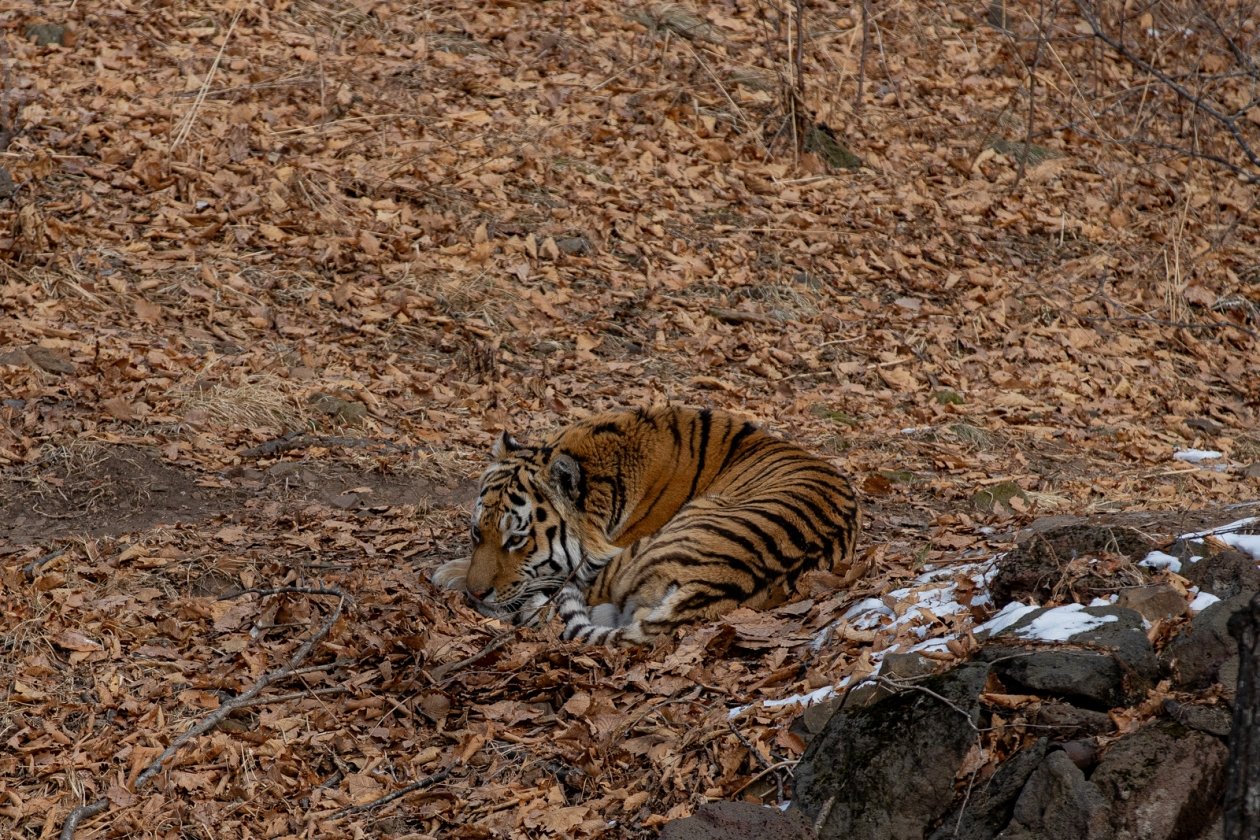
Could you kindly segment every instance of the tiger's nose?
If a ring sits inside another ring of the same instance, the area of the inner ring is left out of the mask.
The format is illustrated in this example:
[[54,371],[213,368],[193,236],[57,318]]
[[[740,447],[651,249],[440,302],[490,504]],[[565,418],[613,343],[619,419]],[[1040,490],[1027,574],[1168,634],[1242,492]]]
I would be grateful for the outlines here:
[[493,590],[488,587],[485,588],[469,589],[469,594],[474,598],[478,600],[484,600],[485,596]]

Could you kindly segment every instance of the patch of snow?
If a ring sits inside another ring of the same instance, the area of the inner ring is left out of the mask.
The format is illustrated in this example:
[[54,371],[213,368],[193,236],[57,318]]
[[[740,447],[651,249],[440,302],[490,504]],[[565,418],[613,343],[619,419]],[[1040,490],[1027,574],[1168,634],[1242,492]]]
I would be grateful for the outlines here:
[[835,686],[826,685],[807,693],[794,695],[783,698],[759,700],[753,703],[728,709],[728,719],[734,719],[750,709],[759,706],[763,708],[770,709],[791,705],[799,705],[810,706],[834,696],[848,684],[850,678],[846,676]]
[[1098,596],[1093,599],[1088,606],[1093,607],[1103,607],[1110,606],[1116,603],[1118,597],[1118,593],[1113,593],[1107,596]]
[[1174,573],[1180,573],[1182,564],[1179,559],[1166,553],[1159,551],[1151,551],[1143,560],[1139,561],[1138,565],[1158,570],[1168,569]]
[[1227,544],[1248,554],[1260,563],[1260,534],[1245,534],[1224,532],[1213,536]]
[[1118,616],[1112,615],[1096,616],[1082,612],[1085,608],[1079,604],[1071,604],[1047,610],[1016,632],[1019,637],[1030,640],[1049,641],[1066,641],[1077,634],[1089,631],[1107,623],[1118,621]]
[[1187,607],[1192,614],[1196,614],[1221,599],[1212,593],[1198,591],[1198,587],[1194,587],[1190,590],[1196,595]]
[[895,617],[894,611],[880,599],[876,598],[867,598],[850,607],[842,616],[842,620],[850,621],[855,629],[864,630],[872,629],[879,625],[879,620],[882,616]]
[[928,639],[913,646],[909,649],[909,652],[949,652],[947,641],[954,636],[945,637]]
[[1223,453],[1215,450],[1188,449],[1174,452],[1173,457],[1176,460],[1196,464],[1206,460],[1218,459],[1223,457]]
[[1198,532],[1189,533],[1181,535],[1180,539],[1187,540],[1199,538],[1211,535],[1218,535],[1222,533],[1233,532],[1238,530],[1245,526],[1260,522],[1260,517],[1248,517],[1225,525]]
[[986,622],[974,628],[974,633],[986,632],[991,635],[995,635],[1010,626],[1029,613],[1039,608],[1039,607],[1016,602],[1010,602],[1004,608]]

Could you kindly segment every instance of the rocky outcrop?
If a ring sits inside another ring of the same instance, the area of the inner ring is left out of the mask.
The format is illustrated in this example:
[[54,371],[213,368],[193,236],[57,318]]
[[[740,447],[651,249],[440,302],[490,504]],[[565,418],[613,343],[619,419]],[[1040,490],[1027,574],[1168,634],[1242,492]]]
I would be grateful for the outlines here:
[[[818,838],[863,838],[963,840],[1207,840],[1220,837],[1220,817],[1227,753],[1228,709],[1215,700],[1235,646],[1226,628],[1229,616],[1248,602],[1241,596],[1214,605],[1189,621],[1157,657],[1138,612],[1120,607],[1070,608],[1066,611],[1032,610],[988,638],[972,662],[859,708],[842,707],[817,733],[797,768],[796,807],[819,829]],[[981,687],[1000,696],[1031,697],[1019,712],[1035,738],[994,767],[970,774],[962,772],[966,755],[976,747],[994,748],[983,739],[996,714],[1010,721],[1009,708],[987,705]],[[1214,687],[1202,702],[1165,701],[1160,715],[1118,737],[1110,710],[1146,706],[1153,686],[1172,672],[1185,686]],[[1037,642],[1033,637],[1074,622],[1084,628],[1062,640]],[[1129,603],[1146,603],[1159,598],[1135,597]]]
[[[1181,587],[1145,579],[1135,563],[1151,544],[1134,529],[1111,527],[1093,534],[1075,526],[1042,531],[1000,568],[994,586],[997,606],[1007,597],[1065,593],[1077,602],[1059,609],[1014,608],[975,636],[981,645],[970,661],[942,674],[931,674],[933,662],[915,653],[886,656],[878,677],[804,713],[792,729],[809,743],[796,769],[794,803],[787,813],[800,818],[786,835],[763,824],[783,816],[766,808],[747,813],[753,822],[708,834],[662,834],[669,840],[710,837],[875,840],[1220,840],[1233,699],[1239,664],[1237,643],[1229,631],[1229,618],[1247,606],[1260,581],[1254,560],[1202,544],[1171,546],[1203,591],[1223,598],[1187,620],[1187,599]],[[1117,596],[1111,606],[1083,606],[1083,599],[1108,588]],[[1120,571],[1109,583],[1092,570],[1106,564]],[[1090,571],[1068,582],[1065,566]],[[1174,697],[1153,693],[1172,685]]]
[[667,823],[659,836],[660,840],[815,840],[815,834],[809,821],[798,811],[786,812],[748,802],[714,802],[703,804],[693,816]]
[[918,689],[899,692],[865,707],[840,710],[807,749],[796,769],[796,804],[816,826],[820,840],[887,840],[923,837],[923,828],[946,810],[954,797],[954,779],[974,740],[980,710],[979,696],[988,675],[987,665],[965,665],[948,673],[925,680]]

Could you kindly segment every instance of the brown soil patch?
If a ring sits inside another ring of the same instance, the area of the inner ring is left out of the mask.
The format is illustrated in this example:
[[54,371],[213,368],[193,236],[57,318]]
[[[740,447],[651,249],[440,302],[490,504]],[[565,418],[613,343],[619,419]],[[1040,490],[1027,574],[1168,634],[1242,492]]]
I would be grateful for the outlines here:
[[0,521],[7,523],[5,540],[15,546],[71,536],[117,536],[166,526],[201,523],[267,502],[291,507],[314,501],[341,510],[380,510],[393,506],[464,507],[475,492],[472,481],[463,477],[447,483],[416,475],[394,475],[341,463],[299,459],[280,460],[264,468],[236,466],[215,476],[171,465],[152,447],[101,444],[69,450],[45,466],[37,465],[0,474]]

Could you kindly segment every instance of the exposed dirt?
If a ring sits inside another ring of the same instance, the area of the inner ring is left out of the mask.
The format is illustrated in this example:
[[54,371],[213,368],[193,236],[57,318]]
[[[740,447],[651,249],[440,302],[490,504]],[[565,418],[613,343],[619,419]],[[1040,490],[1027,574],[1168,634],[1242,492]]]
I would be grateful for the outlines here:
[[69,536],[100,537],[147,531],[169,525],[194,525],[218,518],[238,519],[241,511],[269,503],[295,509],[308,502],[318,502],[336,509],[378,511],[396,505],[466,508],[474,497],[475,483],[467,479],[446,484],[416,475],[391,475],[378,470],[357,469],[348,464],[308,459],[278,459],[263,468],[237,466],[212,475],[164,463],[160,451],[150,447],[98,445],[65,454],[53,463],[0,473],[0,519],[6,526],[0,537],[0,545],[18,546]]

